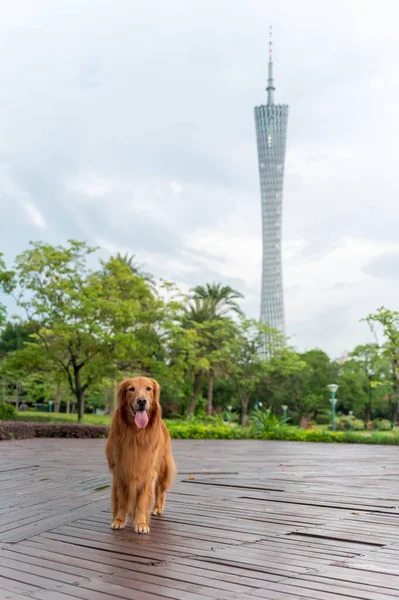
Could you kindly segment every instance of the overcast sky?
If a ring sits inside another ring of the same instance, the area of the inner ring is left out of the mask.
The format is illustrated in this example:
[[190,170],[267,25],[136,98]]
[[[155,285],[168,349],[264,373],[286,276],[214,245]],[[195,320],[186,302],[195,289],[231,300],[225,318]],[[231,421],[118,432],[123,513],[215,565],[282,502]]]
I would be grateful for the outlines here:
[[289,104],[283,227],[284,278],[287,332],[299,350],[321,347],[336,357],[369,338],[366,326],[358,321],[380,305],[399,310],[399,35],[399,2],[393,0],[126,0],[2,0],[0,27],[1,50],[0,71],[0,247],[9,262],[33,239],[63,244],[70,237],[102,246],[104,255],[117,251],[133,253],[154,275],[175,281],[185,290],[198,283],[222,280],[245,293],[244,309],[251,317],[259,316],[261,269],[261,214],[253,107],[265,102],[269,23],[273,23],[276,102]]

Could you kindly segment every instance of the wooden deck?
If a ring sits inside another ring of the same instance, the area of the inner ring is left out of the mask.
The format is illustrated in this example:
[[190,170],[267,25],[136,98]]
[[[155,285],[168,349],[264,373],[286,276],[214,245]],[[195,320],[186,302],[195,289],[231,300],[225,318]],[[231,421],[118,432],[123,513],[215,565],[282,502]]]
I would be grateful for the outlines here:
[[109,508],[109,475],[105,464],[103,440],[36,440],[0,442],[0,598],[56,600],[78,599],[95,600],[119,599],[144,600],[172,599],[181,600],[229,599],[311,600],[391,600],[399,597],[399,454],[396,447],[327,445],[245,441],[176,441],[173,447],[180,471],[173,492],[169,494],[165,516],[152,519],[150,536],[134,535],[130,524],[122,531],[111,531]]

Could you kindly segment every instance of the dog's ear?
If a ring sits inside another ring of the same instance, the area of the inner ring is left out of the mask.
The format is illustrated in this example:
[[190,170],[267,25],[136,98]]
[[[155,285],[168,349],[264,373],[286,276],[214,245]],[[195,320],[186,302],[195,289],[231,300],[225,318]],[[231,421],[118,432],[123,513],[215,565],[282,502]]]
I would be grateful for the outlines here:
[[123,405],[126,399],[127,391],[127,386],[128,380],[125,380],[120,383],[118,390],[117,398],[118,404],[119,407]]
[[159,384],[156,380],[152,379],[151,379],[153,387],[153,397],[156,403],[160,404],[160,393],[161,389]]

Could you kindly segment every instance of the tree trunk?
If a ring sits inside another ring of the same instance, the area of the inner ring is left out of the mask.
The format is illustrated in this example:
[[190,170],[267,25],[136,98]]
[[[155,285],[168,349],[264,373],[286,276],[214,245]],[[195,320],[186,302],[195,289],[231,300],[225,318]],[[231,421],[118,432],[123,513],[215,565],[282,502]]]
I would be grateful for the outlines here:
[[20,382],[17,382],[16,385],[16,393],[17,391],[16,400],[16,408],[17,412],[19,410],[19,406],[21,399],[21,393],[22,387]]
[[114,384],[112,398],[110,404],[110,414],[113,414],[114,411],[117,406],[118,400],[118,380],[116,379],[114,379]]
[[393,428],[396,424],[398,419],[399,391],[399,382],[398,361],[397,352],[396,350],[393,360],[393,379],[394,383],[395,395],[394,399],[392,403],[392,424]]
[[214,371],[212,368],[209,370],[208,389],[208,397],[207,412],[208,416],[212,416],[213,412],[213,395],[214,375]]
[[364,411],[365,427],[367,428],[368,423],[370,423],[371,419],[371,406],[372,408],[371,402],[366,402],[368,403],[365,403]]
[[202,371],[197,371],[194,376],[194,390],[192,399],[188,410],[189,414],[193,415],[195,410],[200,391],[201,387],[202,377]]
[[248,410],[249,399],[249,395],[244,393],[241,398],[241,408],[242,406],[241,414],[241,424],[244,428],[247,425],[248,415],[247,416]]
[[399,386],[397,386],[395,392],[395,397],[394,401],[392,405],[392,422],[393,426],[395,426],[398,420],[398,415],[399,395]]
[[84,390],[82,389],[80,377],[80,370],[76,368],[74,369],[75,387],[75,393],[77,401],[78,407],[77,405],[78,413],[78,423],[84,423]]
[[300,427],[304,429],[308,429],[309,427],[309,417],[306,415],[302,416],[301,415],[300,422]]
[[60,412],[61,402],[61,385],[59,382],[57,385],[55,399],[54,407],[54,411],[55,413],[59,413]]
[[77,395],[78,405],[78,423],[84,423],[84,394],[81,390],[78,396]]
[[69,397],[66,401],[66,414],[70,414],[70,400]]

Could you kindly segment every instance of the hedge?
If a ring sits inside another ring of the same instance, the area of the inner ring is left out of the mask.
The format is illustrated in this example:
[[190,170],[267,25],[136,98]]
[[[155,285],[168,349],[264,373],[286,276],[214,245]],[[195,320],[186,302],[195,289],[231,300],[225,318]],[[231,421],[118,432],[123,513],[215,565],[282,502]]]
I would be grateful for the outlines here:
[[54,438],[103,438],[107,436],[108,432],[108,428],[104,426],[86,425],[63,423],[40,423],[12,421],[0,421],[0,440],[19,439],[27,439],[39,437]]
[[6,420],[10,421],[12,420],[16,420],[17,416],[17,412],[15,406],[12,405],[1,401],[0,404],[0,420]]
[[[262,431],[253,427],[246,428],[224,424],[201,423],[197,421],[166,421],[172,438],[177,439],[245,439],[313,442],[336,443],[379,444],[399,445],[399,435],[389,433],[375,432],[368,434],[363,434],[355,432],[334,432],[316,429],[304,430],[297,427],[278,425]],[[11,421],[1,421],[0,426],[0,440],[19,439],[25,439],[37,437],[82,438],[105,438],[108,433],[108,427],[95,425],[83,425],[68,423],[42,423]]]

